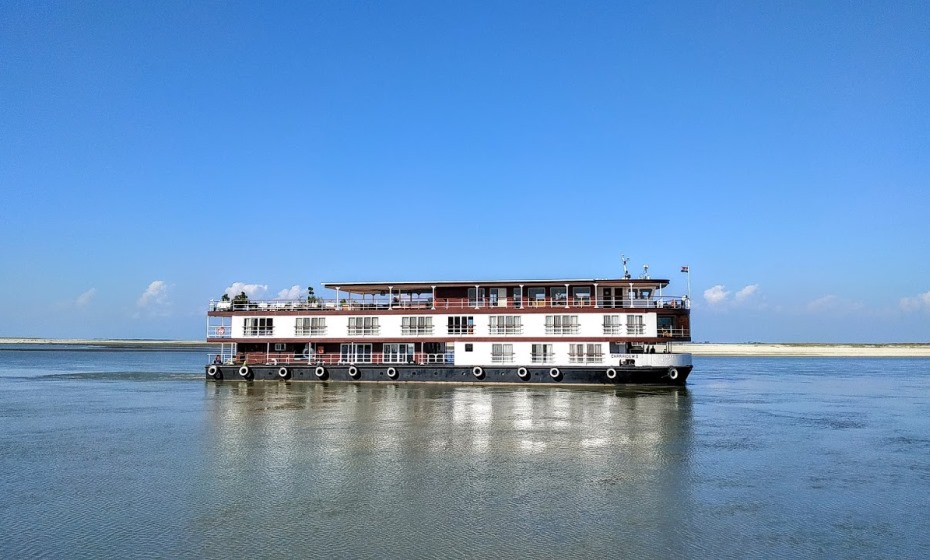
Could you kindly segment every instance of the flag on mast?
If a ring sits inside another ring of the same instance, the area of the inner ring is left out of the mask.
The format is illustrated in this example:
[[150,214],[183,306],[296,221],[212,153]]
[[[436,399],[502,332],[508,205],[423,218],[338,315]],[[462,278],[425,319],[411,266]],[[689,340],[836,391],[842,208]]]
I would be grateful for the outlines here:
[[681,267],[681,272],[684,273],[688,273],[689,271],[689,266],[686,265]]

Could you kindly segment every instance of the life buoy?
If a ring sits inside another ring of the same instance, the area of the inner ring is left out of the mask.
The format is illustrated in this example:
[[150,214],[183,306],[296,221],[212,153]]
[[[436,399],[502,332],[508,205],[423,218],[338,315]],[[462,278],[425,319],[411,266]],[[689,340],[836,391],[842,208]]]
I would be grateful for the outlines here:
[[208,369],[208,373],[211,377],[215,377],[218,372],[219,372],[219,368],[215,365],[211,365]]
[[561,378],[561,373],[559,369],[554,367],[549,370],[549,374],[552,379],[556,380],[560,380]]
[[324,367],[322,366],[317,366],[314,371],[316,377],[321,378],[322,378],[326,375],[326,371]]
[[310,354],[310,350],[309,345],[308,345],[304,347],[302,354],[303,358],[308,358]]
[[483,369],[479,366],[475,366],[472,370],[473,375],[478,379],[481,379],[484,375]]
[[351,365],[348,369],[348,374],[351,378],[356,379],[359,377],[359,371],[357,367],[353,365]]
[[670,367],[668,370],[668,377],[669,379],[674,381],[678,379],[679,375],[679,374],[678,370],[674,367]]
[[282,379],[287,379],[289,375],[289,372],[287,368],[282,366],[278,370],[278,376]]
[[612,380],[617,378],[617,371],[613,368],[609,368],[606,372],[606,374],[607,378]]
[[250,368],[244,365],[239,368],[238,372],[240,376],[244,378],[248,378],[251,372],[250,373]]
[[387,376],[391,379],[397,379],[398,375],[398,374],[397,370],[393,367],[389,367],[386,372]]
[[522,367],[518,368],[517,373],[518,377],[523,380],[529,379],[530,375],[526,367]]
[[226,327],[221,326],[216,329],[217,336],[224,336],[226,331],[225,328]]

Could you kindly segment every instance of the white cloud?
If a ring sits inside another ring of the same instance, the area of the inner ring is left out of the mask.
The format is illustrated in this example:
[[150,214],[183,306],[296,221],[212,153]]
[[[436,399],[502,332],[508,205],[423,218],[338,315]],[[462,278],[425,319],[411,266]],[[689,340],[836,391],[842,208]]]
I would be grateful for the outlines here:
[[826,295],[824,296],[812,301],[807,304],[807,309],[810,311],[822,311],[836,308],[840,302],[836,295]]
[[909,312],[918,311],[922,309],[930,310],[930,291],[929,291],[914,297],[905,297],[900,300],[900,308],[904,311]]
[[298,285],[293,285],[291,288],[282,290],[278,292],[276,299],[283,300],[296,300],[300,298],[303,292],[302,288]]
[[712,305],[723,303],[727,298],[729,294],[724,285],[720,285],[718,284],[704,291],[703,295],[706,301]]
[[223,292],[231,297],[234,297],[243,292],[251,299],[256,299],[265,294],[268,289],[268,285],[251,284],[247,284],[240,282],[235,282]]
[[157,305],[158,306],[164,306],[167,302],[167,297],[168,285],[163,281],[158,280],[151,282],[145,291],[139,299],[137,303],[138,306],[143,308]]
[[739,302],[744,300],[750,297],[757,292],[760,285],[756,284],[746,286],[740,290],[735,294],[734,299]]
[[88,305],[96,294],[96,288],[91,288],[78,296],[74,304],[79,307],[84,307]]
[[870,309],[863,303],[859,301],[844,298],[831,294],[821,297],[809,302],[805,307],[806,311],[811,313],[826,314],[830,314],[834,316],[877,316],[880,312],[875,309]]

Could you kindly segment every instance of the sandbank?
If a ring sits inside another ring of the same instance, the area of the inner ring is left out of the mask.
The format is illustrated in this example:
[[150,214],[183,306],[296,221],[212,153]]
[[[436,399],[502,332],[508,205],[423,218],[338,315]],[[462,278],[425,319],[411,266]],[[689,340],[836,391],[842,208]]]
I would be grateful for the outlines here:
[[806,356],[835,357],[930,357],[930,344],[926,343],[862,344],[783,343],[689,343],[675,345],[676,351],[689,352],[696,356],[789,356],[802,357]]

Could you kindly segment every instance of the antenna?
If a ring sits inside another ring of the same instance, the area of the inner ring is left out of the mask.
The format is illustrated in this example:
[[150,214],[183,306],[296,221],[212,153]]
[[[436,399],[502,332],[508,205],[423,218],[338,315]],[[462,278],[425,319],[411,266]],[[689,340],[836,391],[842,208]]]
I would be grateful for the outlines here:
[[627,268],[627,265],[629,258],[624,255],[621,255],[622,262],[624,271],[624,279],[629,279],[632,277],[631,276]]
[[643,279],[649,279],[648,272],[649,265],[645,264],[643,266],[643,273],[641,277]]

